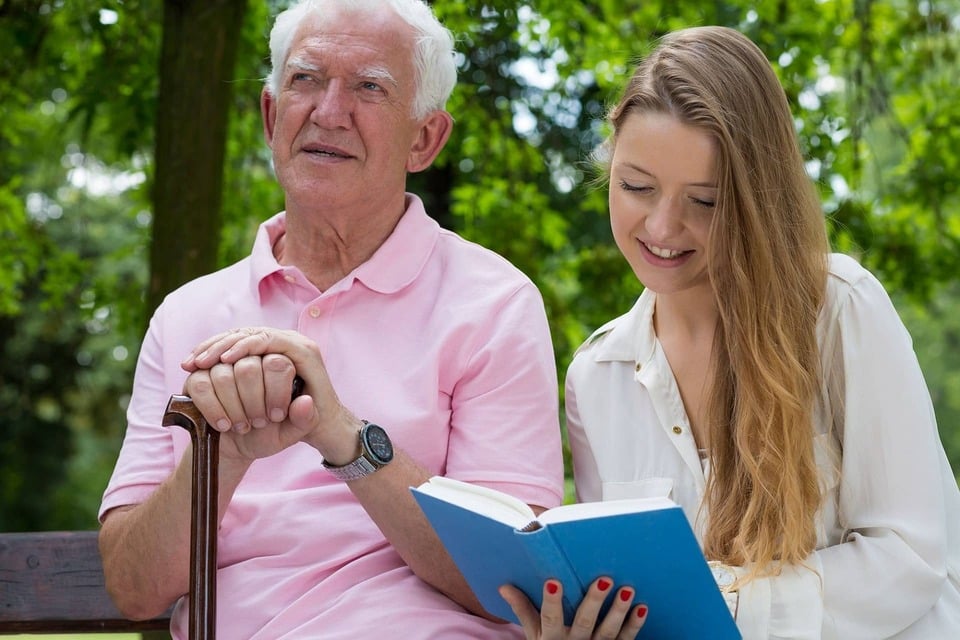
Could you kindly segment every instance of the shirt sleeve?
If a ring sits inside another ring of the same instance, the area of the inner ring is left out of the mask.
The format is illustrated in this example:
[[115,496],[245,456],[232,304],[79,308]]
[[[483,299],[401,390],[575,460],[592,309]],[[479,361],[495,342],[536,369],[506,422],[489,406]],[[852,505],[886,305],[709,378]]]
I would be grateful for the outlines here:
[[742,590],[737,621],[746,638],[887,638],[900,632],[926,614],[939,599],[947,573],[947,516],[940,460],[941,448],[932,405],[909,335],[881,284],[871,274],[863,272],[836,307],[841,357],[835,360],[843,381],[841,444],[840,478],[835,500],[842,535],[840,543],[816,551],[804,567],[789,568],[778,576],[753,581]]
[[[572,458],[573,474],[576,484],[577,502],[592,502],[602,500],[602,485],[597,462],[587,438],[578,407],[576,393],[575,376],[568,373],[565,383],[565,411],[567,435]],[[571,372],[575,368],[571,364]]]
[[155,316],[142,344],[135,373],[131,398],[127,411],[127,428],[115,468],[103,496],[99,513],[101,523],[106,512],[115,507],[141,503],[171,474],[179,454],[175,452],[175,436],[173,428],[162,427],[161,422],[170,394],[165,375],[156,318]]
[[474,334],[466,370],[457,383],[452,400],[451,432],[447,460],[447,475],[509,493],[528,503],[548,508],[559,505],[563,497],[563,465],[556,366],[545,310],[539,292],[528,282],[503,301],[482,324],[484,328]]

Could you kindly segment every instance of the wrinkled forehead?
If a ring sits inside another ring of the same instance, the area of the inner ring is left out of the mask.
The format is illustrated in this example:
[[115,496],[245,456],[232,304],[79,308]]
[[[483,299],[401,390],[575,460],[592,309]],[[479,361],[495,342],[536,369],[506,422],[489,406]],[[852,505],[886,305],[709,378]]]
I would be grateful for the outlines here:
[[372,58],[379,56],[395,65],[411,65],[415,36],[413,28],[390,8],[383,4],[359,3],[351,6],[328,5],[318,12],[306,16],[298,28],[291,43],[290,54],[305,47],[323,47],[330,56],[341,50],[343,54],[364,55]]
[[374,76],[391,77],[400,82],[402,77],[413,74],[413,54],[414,36],[412,28],[400,17],[382,6],[376,11],[360,7],[332,7],[324,9],[323,13],[311,15],[304,19],[295,33],[287,55],[286,66],[296,65],[301,68],[305,65],[322,66],[347,64],[356,67],[355,72],[361,67],[368,68]]

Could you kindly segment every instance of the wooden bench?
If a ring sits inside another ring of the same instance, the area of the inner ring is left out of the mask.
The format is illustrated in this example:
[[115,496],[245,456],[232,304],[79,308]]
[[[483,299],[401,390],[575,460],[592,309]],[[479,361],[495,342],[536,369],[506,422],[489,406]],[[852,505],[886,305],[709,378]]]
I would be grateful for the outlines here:
[[97,531],[67,531],[62,532],[26,532],[0,533],[0,635],[25,633],[118,632],[162,632],[149,634],[149,638],[169,638],[169,611],[160,617],[145,621],[126,620],[115,607],[105,589],[102,563],[97,544]]
[[[95,531],[0,533],[0,635],[20,633],[93,632],[150,632],[169,629],[170,610],[160,617],[145,621],[132,621],[124,618],[116,608],[106,591],[102,563]],[[210,427],[188,396],[172,395],[162,419],[165,426],[181,426],[190,432],[193,450],[192,463],[190,602],[188,614],[189,637],[193,640],[215,640],[216,622],[217,497],[218,488],[219,433]],[[292,398],[302,393],[303,381],[298,375],[293,383]],[[171,637],[166,632],[160,635],[152,634],[150,640]]]

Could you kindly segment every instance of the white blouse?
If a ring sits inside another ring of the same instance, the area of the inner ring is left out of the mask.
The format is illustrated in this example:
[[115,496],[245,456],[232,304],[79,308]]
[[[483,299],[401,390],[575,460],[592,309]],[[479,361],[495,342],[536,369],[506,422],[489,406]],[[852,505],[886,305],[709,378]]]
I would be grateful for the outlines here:
[[[831,255],[827,295],[818,326],[825,387],[816,410],[815,450],[824,497],[819,516],[817,550],[806,560],[807,567],[788,567],[778,576],[753,580],[741,589],[736,621],[746,640],[763,638],[900,639],[935,640],[960,638],[960,492],[939,438],[932,404],[908,334],[881,283],[852,259],[839,254]],[[705,514],[699,512],[705,489],[705,474],[673,374],[652,328],[655,294],[647,289],[628,313],[602,326],[578,349],[566,377],[567,424],[578,496],[582,502],[666,494],[682,506],[702,542]]]

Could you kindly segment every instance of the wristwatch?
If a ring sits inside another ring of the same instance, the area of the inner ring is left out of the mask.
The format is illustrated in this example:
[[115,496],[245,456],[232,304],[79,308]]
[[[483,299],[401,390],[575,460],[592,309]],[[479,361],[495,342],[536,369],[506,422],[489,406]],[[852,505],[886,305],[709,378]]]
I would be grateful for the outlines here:
[[325,459],[322,463],[323,467],[336,478],[343,481],[351,481],[370,475],[388,464],[394,458],[394,450],[390,439],[386,431],[379,425],[363,420],[363,426],[358,433],[361,447],[361,454],[357,459],[343,466],[335,466],[328,464]]
[[739,598],[739,585],[737,585],[737,575],[733,568],[719,561],[709,561],[708,564],[715,580],[732,616],[736,620],[738,610]]

